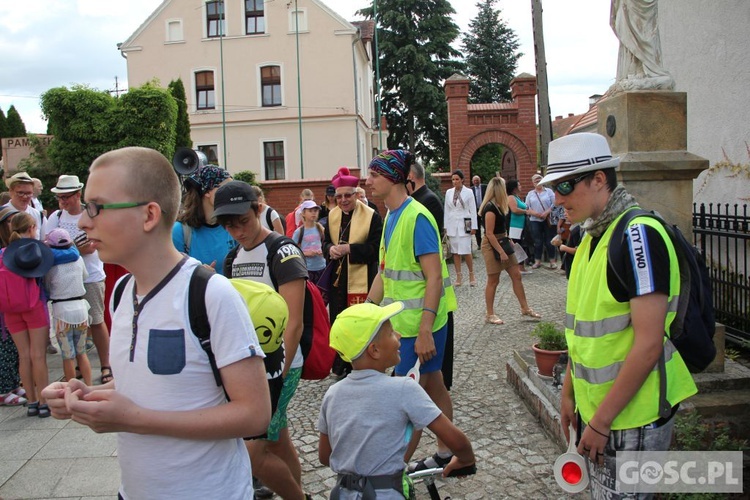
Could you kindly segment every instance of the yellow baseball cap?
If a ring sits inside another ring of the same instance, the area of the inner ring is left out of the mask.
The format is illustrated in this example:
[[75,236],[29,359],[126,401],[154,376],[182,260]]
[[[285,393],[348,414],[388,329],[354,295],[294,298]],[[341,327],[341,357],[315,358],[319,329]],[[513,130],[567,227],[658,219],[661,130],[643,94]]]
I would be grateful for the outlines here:
[[364,303],[350,306],[338,315],[333,324],[330,331],[330,346],[339,353],[345,361],[350,362],[359,358],[377,334],[384,322],[402,311],[404,307],[403,302],[394,302],[386,306],[380,306],[370,303]]

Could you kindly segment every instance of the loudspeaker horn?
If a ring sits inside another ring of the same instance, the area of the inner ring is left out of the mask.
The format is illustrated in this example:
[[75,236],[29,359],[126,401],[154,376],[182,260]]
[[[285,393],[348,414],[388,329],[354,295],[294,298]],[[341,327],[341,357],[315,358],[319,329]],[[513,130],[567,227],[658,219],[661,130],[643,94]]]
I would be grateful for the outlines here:
[[181,147],[176,150],[176,151],[173,157],[173,169],[180,175],[190,175],[196,172],[200,168],[207,164],[207,158],[204,153],[189,148]]

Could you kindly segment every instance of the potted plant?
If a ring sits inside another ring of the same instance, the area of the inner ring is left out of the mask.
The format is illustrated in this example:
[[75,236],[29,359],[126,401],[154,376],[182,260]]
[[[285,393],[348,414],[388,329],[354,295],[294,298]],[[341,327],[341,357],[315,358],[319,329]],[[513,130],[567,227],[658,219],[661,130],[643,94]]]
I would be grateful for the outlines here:
[[558,360],[560,355],[567,352],[567,344],[564,330],[560,329],[557,325],[551,322],[539,322],[530,334],[539,341],[532,345],[538,369],[540,375],[551,377],[553,373],[553,367]]

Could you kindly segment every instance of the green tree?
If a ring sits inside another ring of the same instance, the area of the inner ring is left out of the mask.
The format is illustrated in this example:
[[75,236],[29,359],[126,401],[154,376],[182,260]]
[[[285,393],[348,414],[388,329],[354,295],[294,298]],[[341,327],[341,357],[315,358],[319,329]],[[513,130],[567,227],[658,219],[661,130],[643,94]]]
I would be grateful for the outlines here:
[[[36,134],[28,134],[31,152],[30,156],[21,160],[18,165],[19,170],[27,171],[31,177],[39,178],[44,186],[55,186],[59,175],[48,155],[48,149]],[[53,193],[46,188],[42,193],[39,198],[43,206],[48,208],[57,207],[57,202]]]
[[471,175],[479,175],[483,183],[488,182],[490,178],[494,177],[496,173],[502,171],[502,156],[505,148],[500,144],[487,144],[477,150],[471,160]]
[[48,130],[55,138],[50,145],[47,154],[56,172],[77,175],[84,183],[88,176],[88,167],[95,158],[110,150],[127,146],[141,146],[156,149],[171,160],[174,151],[177,104],[168,91],[152,82],[131,90],[120,98],[112,97],[108,92],[96,90],[82,86],[52,88],[41,96],[41,109],[48,122]]
[[[378,51],[380,64],[381,108],[387,119],[389,131],[388,148],[406,148],[415,153],[423,160],[448,163],[447,108],[443,86],[444,81],[452,75],[462,70],[461,55],[452,45],[460,31],[451,16],[456,13],[448,0],[377,0],[377,19],[379,44]],[[371,19],[373,15],[373,7],[360,10],[359,14]]]
[[25,125],[14,105],[11,105],[8,111],[6,125],[6,137],[23,137],[27,135]]
[[499,9],[493,9],[498,0],[481,0],[477,3],[478,15],[469,23],[469,31],[462,36],[462,48],[465,54],[466,68],[470,82],[470,102],[478,103],[511,101],[510,81],[515,77],[518,61],[522,54],[518,52],[519,42],[516,33],[502,20]]
[[175,100],[177,104],[177,114],[176,131],[175,150],[180,147],[192,148],[191,132],[190,127],[190,123],[187,110],[186,95],[184,85],[180,77],[176,80],[173,80],[169,83],[168,88],[172,96]]

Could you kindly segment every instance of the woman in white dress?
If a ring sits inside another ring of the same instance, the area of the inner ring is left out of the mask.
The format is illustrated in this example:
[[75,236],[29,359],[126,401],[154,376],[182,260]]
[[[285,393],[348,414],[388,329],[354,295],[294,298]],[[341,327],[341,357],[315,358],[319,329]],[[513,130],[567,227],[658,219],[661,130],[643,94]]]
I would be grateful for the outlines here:
[[444,206],[444,228],[450,240],[456,274],[456,279],[454,286],[462,286],[461,257],[464,255],[468,269],[470,286],[476,286],[476,279],[474,274],[471,242],[478,227],[476,202],[470,189],[463,187],[464,175],[461,170],[455,170],[451,176],[453,187],[446,192]]

